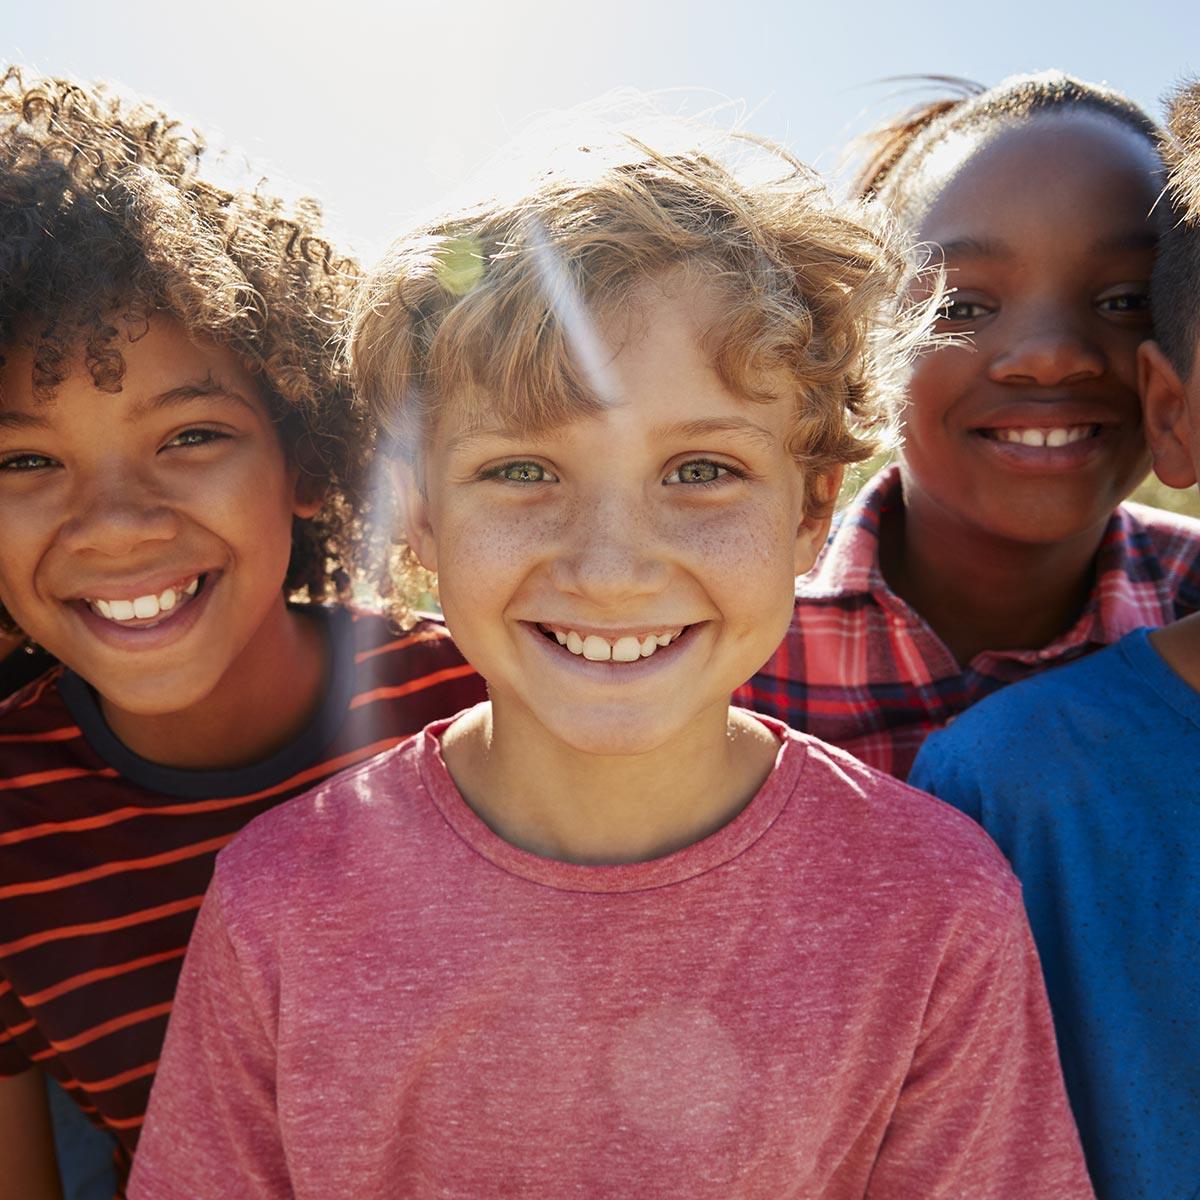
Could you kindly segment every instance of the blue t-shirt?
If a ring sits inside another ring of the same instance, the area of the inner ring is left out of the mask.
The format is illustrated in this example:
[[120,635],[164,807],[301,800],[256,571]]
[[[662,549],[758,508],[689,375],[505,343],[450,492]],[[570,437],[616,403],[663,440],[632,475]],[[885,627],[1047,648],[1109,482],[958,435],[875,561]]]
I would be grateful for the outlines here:
[[967,711],[947,729],[927,739],[909,781],[947,801],[979,821],[1008,856],[1020,880],[1047,981],[1067,1084],[1100,1200],[1198,1200],[1200,1188],[1200,696],[1167,666],[1142,629],[1084,660],[1004,690]]

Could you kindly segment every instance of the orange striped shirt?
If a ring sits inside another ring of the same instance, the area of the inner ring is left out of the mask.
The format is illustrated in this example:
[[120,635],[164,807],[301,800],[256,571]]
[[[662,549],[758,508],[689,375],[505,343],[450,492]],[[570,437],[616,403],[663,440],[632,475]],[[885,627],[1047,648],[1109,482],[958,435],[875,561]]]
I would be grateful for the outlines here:
[[59,1080],[94,1121],[117,1135],[126,1169],[140,1130],[186,945],[218,851],[253,817],[413,734],[429,723],[485,699],[484,683],[464,661],[441,624],[427,619],[400,636],[379,616],[330,609],[327,616],[333,652],[330,684],[315,717],[301,737],[267,761],[234,771],[179,771],[141,760],[115,739],[86,683],[59,667],[0,704],[0,1074],[17,1074],[37,1064]]

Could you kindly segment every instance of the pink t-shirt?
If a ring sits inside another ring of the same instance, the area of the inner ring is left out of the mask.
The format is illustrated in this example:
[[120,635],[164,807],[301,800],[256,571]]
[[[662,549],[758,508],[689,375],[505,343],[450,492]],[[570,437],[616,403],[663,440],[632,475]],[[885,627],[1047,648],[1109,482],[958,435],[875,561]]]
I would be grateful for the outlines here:
[[820,743],[771,723],[782,743],[775,769],[749,806],[717,833],[662,860],[598,868],[545,860],[501,841],[462,801],[439,755],[443,724],[258,819],[222,854],[190,948],[128,1195],[134,1200],[261,1198],[599,1198],[685,1200],[886,1197],[898,1200],[1067,1200],[1092,1196],[1063,1090],[1042,983],[1015,879],[985,834],[960,813]]

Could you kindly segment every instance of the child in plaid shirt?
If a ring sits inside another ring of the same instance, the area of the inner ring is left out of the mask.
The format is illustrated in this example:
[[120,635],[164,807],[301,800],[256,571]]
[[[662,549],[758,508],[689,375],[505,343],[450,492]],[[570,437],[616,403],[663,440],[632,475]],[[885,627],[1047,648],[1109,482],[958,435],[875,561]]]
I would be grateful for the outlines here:
[[1058,74],[1020,77],[909,113],[880,132],[860,188],[881,198],[914,235],[940,249],[950,289],[938,325],[951,338],[924,352],[914,368],[901,421],[905,444],[899,462],[872,481],[845,516],[813,573],[798,582],[793,622],[782,644],[736,700],[850,750],[869,764],[904,778],[924,738],[974,702],[1005,685],[1119,640],[1133,628],[1166,624],[1200,607],[1200,522],[1122,502],[1149,468],[1137,392],[1136,350],[1151,333],[1148,291],[1157,233],[1150,213],[1163,182],[1155,123],[1121,94]]

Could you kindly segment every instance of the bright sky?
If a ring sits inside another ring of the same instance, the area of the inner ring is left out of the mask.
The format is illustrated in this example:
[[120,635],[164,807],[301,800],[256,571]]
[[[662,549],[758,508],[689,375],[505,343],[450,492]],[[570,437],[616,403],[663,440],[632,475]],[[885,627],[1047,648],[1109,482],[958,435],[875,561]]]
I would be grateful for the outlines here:
[[246,152],[272,176],[319,197],[351,247],[370,259],[414,213],[429,210],[533,116],[583,102],[617,88],[690,89],[667,103],[694,113],[725,99],[745,102],[750,129],[783,141],[802,158],[828,170],[848,136],[913,99],[880,80],[902,74],[958,74],[990,83],[1011,72],[1056,67],[1121,88],[1157,113],[1161,95],[1183,74],[1200,74],[1200,4],[1195,0],[1089,0],[1009,0],[991,5],[877,0],[689,0],[446,0],[318,3],[304,0],[213,0],[185,5],[174,0],[26,0],[3,15],[3,55],[44,71],[120,81]]

